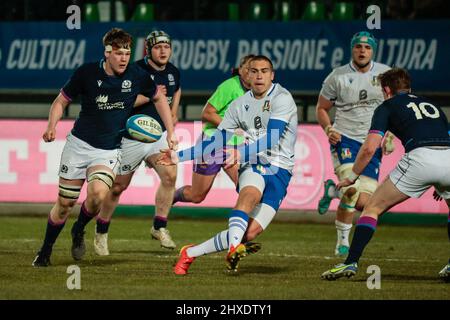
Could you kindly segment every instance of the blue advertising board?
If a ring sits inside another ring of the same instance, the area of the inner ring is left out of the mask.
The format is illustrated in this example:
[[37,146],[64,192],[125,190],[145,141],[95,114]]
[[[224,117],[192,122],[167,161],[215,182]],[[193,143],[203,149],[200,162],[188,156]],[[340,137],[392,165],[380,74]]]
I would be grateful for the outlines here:
[[[98,60],[103,57],[102,37],[112,27],[124,28],[134,36],[134,49],[133,60],[138,60],[145,54],[144,45],[146,35],[153,30],[163,29],[173,37],[173,53],[171,61],[180,69],[183,91],[196,92],[210,92],[222,81],[229,76],[232,67],[237,66],[240,58],[249,53],[264,54],[272,58],[276,72],[276,81],[295,93],[317,94],[324,79],[333,68],[348,63],[350,56],[350,39],[355,32],[367,29],[364,21],[340,22],[218,22],[93,23],[83,22],[79,30],[69,30],[64,22],[0,23],[0,89],[56,90],[62,87],[75,69],[83,63]],[[379,41],[375,60],[390,65],[407,68],[413,77],[413,88],[419,92],[437,93],[450,91],[449,72],[450,41],[449,37],[450,21],[386,21],[381,23],[381,29],[371,31]]]

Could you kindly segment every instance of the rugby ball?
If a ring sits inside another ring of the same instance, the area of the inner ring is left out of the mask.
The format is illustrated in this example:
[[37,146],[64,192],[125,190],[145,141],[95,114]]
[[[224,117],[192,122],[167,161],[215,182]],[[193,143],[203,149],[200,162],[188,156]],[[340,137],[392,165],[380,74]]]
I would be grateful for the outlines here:
[[133,116],[128,119],[126,124],[126,128],[130,136],[134,139],[143,142],[148,143],[152,143],[158,141],[162,135],[162,128],[158,121],[151,117],[143,114],[138,114]]

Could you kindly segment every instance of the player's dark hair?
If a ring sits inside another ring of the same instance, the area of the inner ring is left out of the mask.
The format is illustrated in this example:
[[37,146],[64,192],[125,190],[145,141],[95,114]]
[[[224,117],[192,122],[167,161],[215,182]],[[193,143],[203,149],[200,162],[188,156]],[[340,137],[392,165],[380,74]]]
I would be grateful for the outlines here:
[[393,68],[389,70],[379,75],[378,74],[378,79],[382,87],[388,87],[392,90],[393,94],[395,94],[401,91],[409,91],[411,87],[411,81],[410,77],[408,73],[405,69],[399,68]]
[[273,64],[271,60],[266,56],[262,55],[255,55],[255,56],[251,58],[251,62],[254,61],[265,61],[269,63],[270,65],[271,70],[273,71]]
[[110,45],[114,48],[116,49],[121,48],[131,49],[133,39],[131,35],[122,29],[118,28],[113,28],[105,34],[103,38],[103,45],[105,46]]

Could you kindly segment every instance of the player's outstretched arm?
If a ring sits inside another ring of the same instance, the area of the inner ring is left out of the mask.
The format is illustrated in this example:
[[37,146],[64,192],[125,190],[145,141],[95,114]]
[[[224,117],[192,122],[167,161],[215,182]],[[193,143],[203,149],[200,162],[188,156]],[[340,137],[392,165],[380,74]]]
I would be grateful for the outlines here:
[[52,104],[49,112],[47,128],[42,137],[45,142],[50,142],[55,140],[56,136],[56,126],[59,121],[62,117],[65,109],[70,103],[70,102],[61,92],[55,99]]
[[156,93],[153,97],[153,101],[158,112],[166,128],[167,132],[167,141],[170,149],[176,150],[178,147],[178,141],[176,137],[174,132],[174,128],[171,111],[167,99],[165,95],[162,91],[158,89]]
[[226,164],[225,169],[229,168],[239,162],[251,162],[254,157],[259,153],[271,148],[279,143],[280,139],[288,124],[287,122],[277,119],[270,118],[267,127],[267,133],[263,136],[257,140],[250,144],[245,144],[240,146],[236,149],[231,150],[227,150],[227,158],[225,161]]

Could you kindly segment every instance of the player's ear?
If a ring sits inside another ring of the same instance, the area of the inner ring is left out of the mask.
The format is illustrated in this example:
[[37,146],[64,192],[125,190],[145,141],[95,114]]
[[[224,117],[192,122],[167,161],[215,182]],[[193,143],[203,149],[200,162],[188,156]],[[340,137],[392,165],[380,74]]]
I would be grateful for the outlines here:
[[271,75],[271,81],[275,80],[274,79],[275,72],[272,70]]

